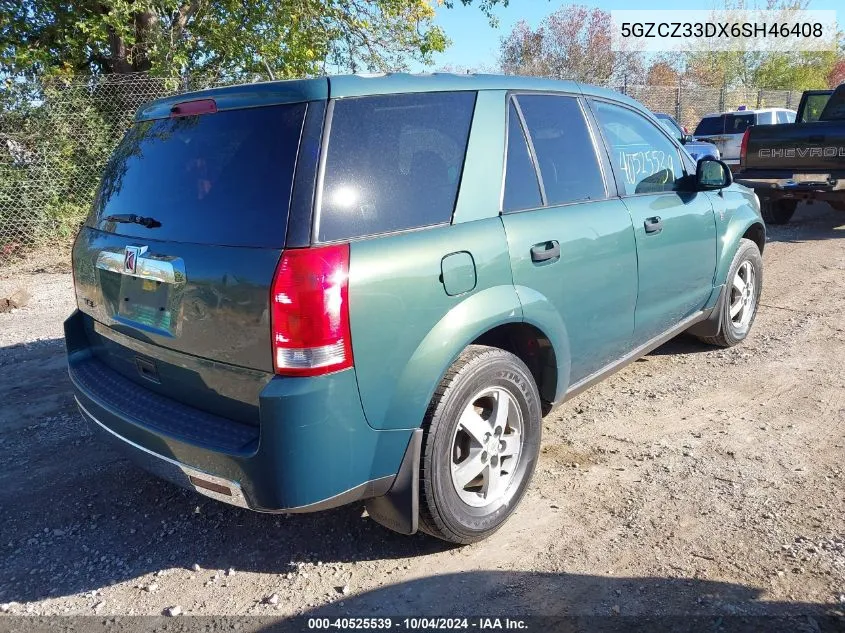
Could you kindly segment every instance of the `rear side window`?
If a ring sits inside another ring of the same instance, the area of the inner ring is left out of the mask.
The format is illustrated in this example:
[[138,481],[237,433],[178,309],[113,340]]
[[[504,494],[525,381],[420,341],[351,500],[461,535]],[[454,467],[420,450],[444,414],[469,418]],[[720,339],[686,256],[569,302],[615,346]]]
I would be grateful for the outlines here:
[[710,117],[706,117],[701,120],[695,130],[694,135],[699,136],[715,135],[724,133],[724,120],[722,116],[714,116]]
[[[100,230],[140,238],[234,246],[263,247],[284,247],[293,177],[306,104],[291,104],[220,112],[209,114],[138,122],[130,129],[113,155],[105,171],[94,206],[92,219]],[[112,221],[109,217],[130,215],[153,219],[161,225],[151,229],[135,223]]]
[[[802,115],[801,122],[813,122],[818,121],[825,107],[830,99],[830,95],[826,94],[813,94],[806,97],[804,109]],[[845,103],[845,91],[843,91],[843,103]]]
[[556,95],[519,95],[518,100],[535,152],[542,179],[548,206],[580,201],[606,198],[604,180],[593,142],[582,110],[576,98]]
[[777,119],[777,123],[780,124],[784,124],[789,123],[789,119],[786,111],[779,111],[776,113]]
[[504,188],[503,211],[511,211],[541,207],[542,203],[537,175],[531,159],[521,122],[513,102],[509,106],[505,188]]
[[679,178],[683,176],[683,167],[677,149],[662,130],[644,116],[628,108],[599,101],[594,103],[595,112],[605,139],[609,147],[613,166],[624,185],[625,195],[656,193],[676,190]]
[[342,240],[450,222],[459,186],[476,96],[474,92],[422,93],[339,99],[334,103],[316,238],[321,242]]

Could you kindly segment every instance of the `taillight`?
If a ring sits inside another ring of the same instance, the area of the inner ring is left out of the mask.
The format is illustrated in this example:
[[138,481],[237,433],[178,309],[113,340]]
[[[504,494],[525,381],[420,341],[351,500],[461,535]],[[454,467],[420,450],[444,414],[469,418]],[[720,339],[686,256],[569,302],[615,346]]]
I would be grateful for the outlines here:
[[746,161],[747,148],[750,134],[751,128],[746,128],[742,138],[740,149],[740,168],[744,168]]
[[271,299],[272,347],[275,373],[285,375],[314,376],[347,368],[353,366],[349,318],[348,291],[349,244],[285,250],[279,263],[273,281]]

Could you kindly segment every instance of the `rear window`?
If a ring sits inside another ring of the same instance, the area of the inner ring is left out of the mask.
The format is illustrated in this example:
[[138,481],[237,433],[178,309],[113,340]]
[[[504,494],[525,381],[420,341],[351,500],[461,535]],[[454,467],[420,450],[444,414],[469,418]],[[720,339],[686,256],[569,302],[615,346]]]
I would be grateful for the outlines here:
[[813,94],[807,96],[802,114],[801,122],[813,122],[818,121],[825,107],[830,99],[830,95],[826,94]]
[[[728,114],[724,116],[724,129],[726,134],[743,134],[748,127],[753,127],[755,123],[755,118],[754,114]],[[771,117],[769,115],[767,123],[771,123]]]
[[695,130],[694,135],[698,136],[701,135],[703,136],[721,134],[724,132],[724,119],[720,116],[716,116],[712,117],[706,117],[701,120]]
[[[290,104],[139,122],[130,129],[113,155],[104,173],[100,190],[94,205],[93,220],[101,230],[139,238],[234,246],[280,247],[284,245],[293,176],[306,104]],[[136,223],[109,221],[108,217],[130,215],[154,219],[161,225],[151,229]]]
[[839,86],[830,97],[820,117],[821,120],[845,120],[845,86]]
[[334,102],[317,230],[317,239],[322,242],[342,240],[450,222],[460,181],[476,96],[474,92],[446,92],[375,96],[341,99]]

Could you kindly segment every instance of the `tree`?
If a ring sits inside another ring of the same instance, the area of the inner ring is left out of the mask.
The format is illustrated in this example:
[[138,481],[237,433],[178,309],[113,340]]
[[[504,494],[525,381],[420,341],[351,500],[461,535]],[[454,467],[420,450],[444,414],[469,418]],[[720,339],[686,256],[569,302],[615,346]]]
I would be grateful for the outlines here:
[[[434,5],[426,0],[78,0],[0,0],[0,66],[12,74],[59,74],[152,72],[164,76],[177,76],[187,72],[210,71],[224,77],[271,71],[281,77],[299,76],[336,69],[361,70],[391,70],[404,68],[409,58],[429,62],[432,53],[444,50],[449,43],[442,29],[433,23]],[[508,0],[480,0],[480,8],[492,17],[492,7]]]
[[591,9],[580,5],[567,5],[546,17],[536,30],[523,21],[518,22],[509,35],[502,40],[500,47],[500,63],[505,73],[545,76],[601,84],[621,81],[626,78],[632,83],[642,76],[642,68],[639,56],[633,53],[614,51],[611,45],[612,21],[608,12],[595,8]]
[[680,73],[674,68],[670,62],[663,60],[659,60],[652,63],[648,69],[646,75],[646,84],[654,86],[678,86]]
[[839,59],[834,66],[828,76],[828,87],[834,88],[845,82],[845,59]]

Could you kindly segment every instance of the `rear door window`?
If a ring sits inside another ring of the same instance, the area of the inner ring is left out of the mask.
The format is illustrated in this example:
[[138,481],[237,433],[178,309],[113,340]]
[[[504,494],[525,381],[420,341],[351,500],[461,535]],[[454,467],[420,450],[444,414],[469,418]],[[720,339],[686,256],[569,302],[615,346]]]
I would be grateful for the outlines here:
[[777,123],[780,124],[784,124],[789,123],[789,120],[786,111],[779,111],[776,113],[777,119]]
[[518,95],[518,101],[535,151],[548,206],[581,201],[601,199],[606,197],[605,185],[600,165],[584,114],[576,97],[552,95]]
[[513,102],[509,104],[506,170],[503,205],[503,212],[540,207],[542,203],[537,174],[529,152],[526,139],[520,119]]
[[[99,230],[140,238],[232,246],[284,247],[293,178],[306,104],[294,104],[224,111],[208,114],[137,122],[128,132],[107,165],[93,209],[92,221]],[[153,219],[161,225],[151,229],[136,223],[112,221],[107,218],[132,215]]]
[[476,92],[443,92],[374,96],[339,99],[334,102],[316,236],[322,242],[342,240],[451,222],[461,176],[476,97]]

